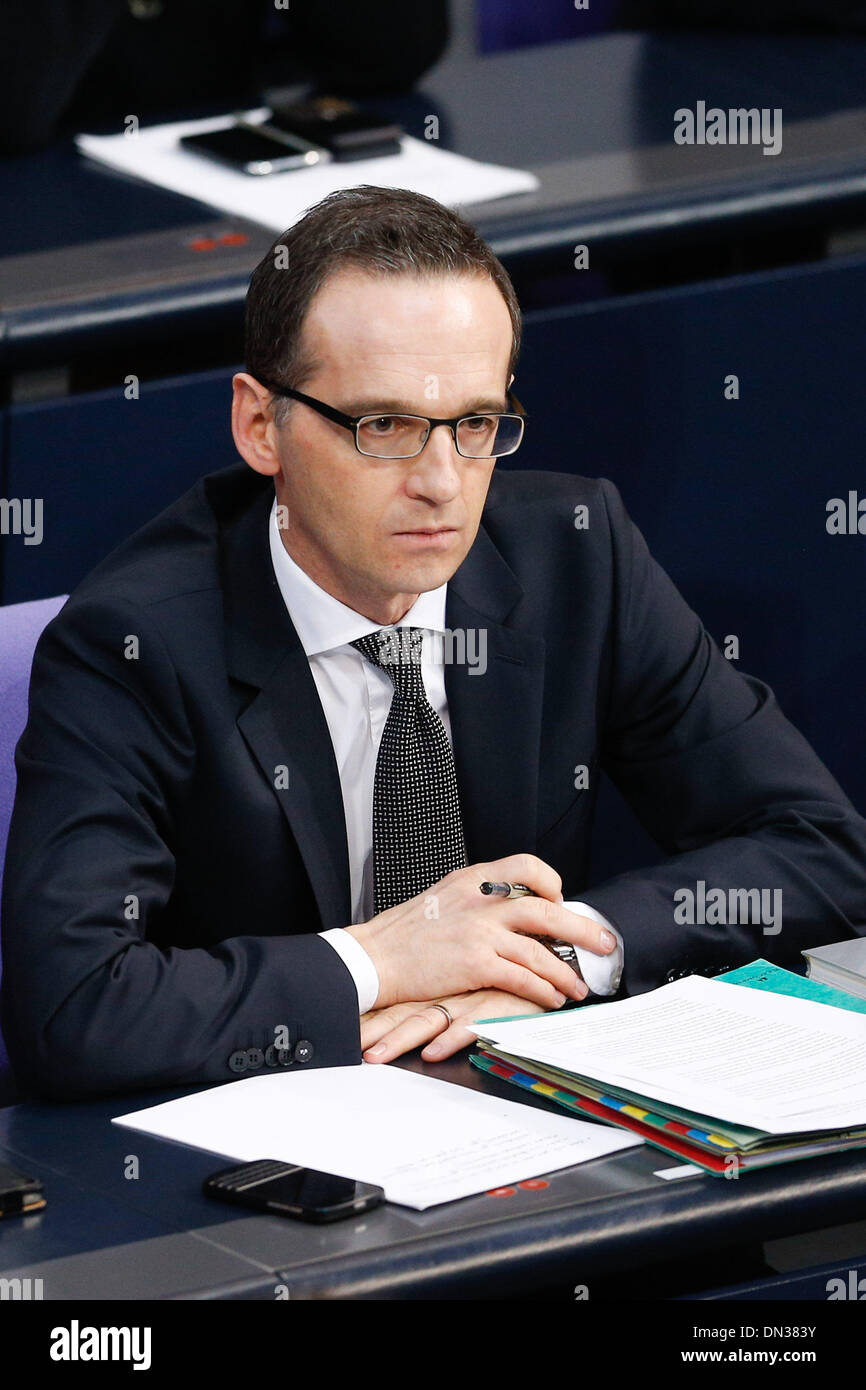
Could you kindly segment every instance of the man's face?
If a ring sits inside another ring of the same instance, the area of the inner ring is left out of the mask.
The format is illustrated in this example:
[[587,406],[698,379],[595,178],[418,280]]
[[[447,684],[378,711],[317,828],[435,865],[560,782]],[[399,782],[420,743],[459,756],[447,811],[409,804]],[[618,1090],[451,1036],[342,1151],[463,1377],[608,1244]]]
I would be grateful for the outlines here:
[[[421,454],[410,459],[377,459],[359,454],[349,431],[296,402],[285,425],[276,432],[275,447],[280,470],[275,479],[278,503],[288,507],[288,524],[281,534],[291,557],[324,589],[352,608],[383,624],[398,621],[421,593],[445,583],[460,565],[475,539],[495,460],[461,457],[450,431],[443,427],[432,431]],[[396,274],[375,278],[357,269],[336,272],[314,298],[304,324],[304,346],[321,367],[303,383],[303,392],[352,416],[388,411],[443,417],[507,407],[505,395],[512,336],[510,315],[500,291],[490,279],[465,275],[420,277]],[[438,537],[417,533],[447,527]]]

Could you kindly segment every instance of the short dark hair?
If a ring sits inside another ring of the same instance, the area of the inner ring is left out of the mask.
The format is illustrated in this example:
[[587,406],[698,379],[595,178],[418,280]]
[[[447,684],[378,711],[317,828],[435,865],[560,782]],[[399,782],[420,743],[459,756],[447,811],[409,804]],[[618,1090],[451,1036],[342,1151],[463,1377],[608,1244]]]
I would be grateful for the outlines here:
[[[334,192],[310,208],[297,223],[277,238],[252,274],[246,301],[245,344],[246,369],[257,379],[300,389],[319,365],[303,351],[302,328],[312,300],[330,275],[347,265],[375,274],[464,274],[489,276],[501,291],[512,321],[512,348],[509,361],[509,375],[514,372],[519,354],[522,324],[519,303],[508,272],[474,228],[457,213],[425,195],[402,189],[364,185]],[[282,422],[292,405],[284,397],[277,402],[277,420]]]

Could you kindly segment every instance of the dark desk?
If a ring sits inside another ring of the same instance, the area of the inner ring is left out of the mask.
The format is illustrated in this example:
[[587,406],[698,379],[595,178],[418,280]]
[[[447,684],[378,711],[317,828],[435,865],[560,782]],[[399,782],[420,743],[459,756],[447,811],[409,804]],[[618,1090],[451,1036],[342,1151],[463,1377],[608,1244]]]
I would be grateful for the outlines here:
[[[218,1205],[200,1195],[201,1179],[224,1162],[205,1153],[111,1126],[110,1116],[182,1095],[175,1090],[71,1106],[20,1106],[0,1111],[0,1157],[43,1178],[48,1204],[44,1212],[0,1226],[0,1277],[42,1278],[44,1299],[274,1299],[276,1285],[285,1285],[291,1299],[344,1299],[493,1298],[531,1295],[533,1290],[560,1288],[564,1298],[579,1284],[596,1300],[611,1276],[638,1277],[661,1261],[696,1259],[710,1285],[731,1248],[866,1217],[866,1156],[857,1153],[799,1163],[729,1182],[704,1175],[670,1182],[653,1175],[674,1160],[647,1146],[548,1175],[546,1189],[515,1188],[506,1196],[482,1195],[421,1212],[387,1204],[360,1219],[320,1228]],[[479,1073],[462,1056],[433,1068],[411,1058],[413,1069],[546,1109],[549,1104]],[[129,1181],[123,1171],[129,1154],[138,1155],[140,1177]]]
[[[438,118],[440,144],[476,158],[529,168],[541,178],[538,192],[465,209],[497,254],[507,261],[553,255],[565,272],[575,243],[591,243],[594,253],[636,254],[646,244],[681,247],[687,237],[784,226],[775,254],[784,258],[798,225],[818,232],[863,214],[866,203],[866,38],[809,36],[653,35],[623,33],[466,59],[447,57],[427,75],[419,93],[383,103],[419,139],[431,114]],[[0,161],[0,205],[15,212],[0,227],[0,371],[57,362],[98,345],[101,329],[116,343],[137,341],[145,323],[150,334],[202,330],[202,321],[220,327],[238,313],[249,272],[272,238],[194,202],[91,166],[69,143],[45,153]],[[674,111],[700,99],[722,107],[781,107],[784,118],[783,151],[771,158],[757,146],[684,147],[673,144]],[[245,247],[220,246],[206,256],[192,248],[209,227],[215,235],[247,229],[251,239]]]

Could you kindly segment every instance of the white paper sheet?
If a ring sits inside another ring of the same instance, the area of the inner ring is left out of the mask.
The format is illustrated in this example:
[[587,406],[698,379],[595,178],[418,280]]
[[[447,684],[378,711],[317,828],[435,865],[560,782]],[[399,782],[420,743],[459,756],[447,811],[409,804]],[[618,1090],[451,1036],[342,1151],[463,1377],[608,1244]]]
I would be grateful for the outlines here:
[[273,1158],[380,1185],[390,1201],[420,1209],[547,1173],[644,1142],[634,1136],[564,1115],[559,1116],[391,1066],[362,1063],[358,1066],[316,1069],[246,1079],[114,1118],[113,1123],[208,1150],[240,1162]]
[[776,1134],[866,1125],[866,1016],[823,1004],[691,975],[659,989],[616,1003],[529,1018],[524,1021],[468,1025],[476,1034],[514,1056],[538,1061],[730,1123]]
[[[330,163],[263,177],[246,175],[191,153],[178,143],[182,135],[222,129],[232,123],[231,116],[143,127],[134,135],[97,136],[83,133],[76,137],[76,144],[84,154],[112,168],[208,204],[227,213],[257,222],[277,232],[288,229],[315,203],[335,190],[365,184],[403,188],[429,195],[451,208],[532,191],[539,186],[539,179],[527,171],[475,161],[406,135],[401,140],[401,154],[367,160]],[[268,107],[242,113],[256,122],[269,114]]]

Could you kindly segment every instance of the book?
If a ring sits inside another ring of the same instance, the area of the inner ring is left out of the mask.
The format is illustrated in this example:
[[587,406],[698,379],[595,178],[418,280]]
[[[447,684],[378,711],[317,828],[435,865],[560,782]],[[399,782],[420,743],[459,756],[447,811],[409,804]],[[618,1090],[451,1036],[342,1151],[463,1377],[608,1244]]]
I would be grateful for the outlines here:
[[866,937],[856,937],[839,942],[812,948],[802,953],[807,962],[808,972],[811,979],[846,991],[866,1000]]

